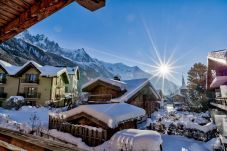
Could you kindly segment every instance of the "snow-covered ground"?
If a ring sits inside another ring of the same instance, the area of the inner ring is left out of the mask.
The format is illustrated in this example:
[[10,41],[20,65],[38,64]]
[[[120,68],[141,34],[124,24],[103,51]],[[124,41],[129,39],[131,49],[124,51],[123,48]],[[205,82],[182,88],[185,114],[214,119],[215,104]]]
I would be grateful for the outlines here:
[[[6,128],[17,129],[18,124],[20,128],[24,128],[31,127],[32,125],[31,118],[35,115],[37,115],[37,122],[38,122],[43,126],[41,127],[47,128],[48,124],[48,112],[58,112],[63,110],[61,109],[51,109],[43,107],[37,108],[35,107],[25,106],[18,110],[8,110],[1,108],[0,109],[0,126]],[[182,136],[170,135],[162,135],[163,145],[163,150],[166,151],[212,151],[213,146],[217,144],[217,142],[218,142],[216,138],[211,140],[207,142],[195,141],[197,140],[187,138]],[[104,149],[108,150],[108,146],[107,144],[111,142],[105,142],[104,144],[94,148],[95,147],[89,147],[85,144],[83,142],[82,143],[80,138],[76,138],[71,135],[66,133],[58,132],[56,130],[52,130],[47,133],[54,135],[52,136],[61,136],[64,141],[67,137],[71,143],[76,144],[80,147],[86,149],[86,150],[101,151]],[[161,116],[165,114],[165,112],[156,112],[156,117]],[[191,115],[188,112],[187,115]],[[197,116],[197,114],[194,115]]]
[[166,151],[213,151],[213,149],[214,147],[219,145],[219,140],[216,138],[213,139],[207,142],[197,141],[196,140],[187,138],[187,137],[175,135],[162,135],[163,143],[163,150]]
[[52,109],[44,107],[38,107],[40,108],[29,106],[24,106],[17,110],[13,110],[15,109],[10,110],[6,109],[0,107],[0,127],[9,128],[16,130],[20,130],[22,129],[26,131],[28,131],[32,129],[32,125],[39,126],[44,129],[47,129],[48,127],[48,113],[51,112],[59,112],[66,109],[62,108],[56,109]]

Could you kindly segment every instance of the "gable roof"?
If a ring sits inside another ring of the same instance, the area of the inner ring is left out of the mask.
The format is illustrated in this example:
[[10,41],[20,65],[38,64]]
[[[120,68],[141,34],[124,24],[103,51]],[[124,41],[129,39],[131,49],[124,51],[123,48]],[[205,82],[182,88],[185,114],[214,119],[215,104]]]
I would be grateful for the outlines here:
[[47,65],[43,66],[39,64],[34,61],[30,61],[26,62],[23,66],[21,66],[15,74],[16,75],[18,75],[22,74],[23,70],[29,66],[31,65],[37,69],[40,73],[41,76],[50,77],[58,76],[65,72],[67,73],[67,72],[66,68],[60,67],[51,66]]
[[157,99],[159,99],[161,98],[157,91],[154,88],[150,82],[149,79],[146,78],[138,79],[127,80],[121,81],[110,79],[99,77],[95,79],[90,81],[82,86],[82,90],[86,90],[89,87],[94,84],[98,81],[102,81],[111,85],[119,87],[122,91],[127,91],[120,97],[109,100],[112,102],[126,102],[142,89],[147,85],[149,85],[151,90]]
[[122,89],[122,91],[126,89],[126,83],[124,82],[112,79],[102,78],[103,77],[99,77],[97,78],[96,78],[86,83],[82,86],[82,90],[85,90],[94,84],[99,81],[112,85],[118,87],[121,91]]
[[77,114],[84,113],[85,113],[107,124],[109,126],[107,127],[113,128],[117,127],[119,123],[133,119],[136,119],[145,116],[145,110],[136,106],[124,103],[114,103],[110,104],[100,104],[84,105],[80,105],[80,106],[65,112],[60,113],[59,116],[64,118],[65,119],[69,118]]

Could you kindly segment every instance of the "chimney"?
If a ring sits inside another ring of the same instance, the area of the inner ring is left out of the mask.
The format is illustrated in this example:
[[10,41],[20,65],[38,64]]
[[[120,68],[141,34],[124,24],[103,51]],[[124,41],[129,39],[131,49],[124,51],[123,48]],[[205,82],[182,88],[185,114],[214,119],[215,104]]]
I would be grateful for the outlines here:
[[121,81],[121,79],[120,75],[115,75],[114,78],[114,80]]

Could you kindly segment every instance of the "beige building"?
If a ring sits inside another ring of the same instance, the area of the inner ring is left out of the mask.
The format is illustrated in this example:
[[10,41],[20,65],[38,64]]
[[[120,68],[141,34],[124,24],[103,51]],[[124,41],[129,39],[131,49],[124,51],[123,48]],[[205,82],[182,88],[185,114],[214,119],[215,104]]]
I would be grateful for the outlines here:
[[[69,76],[68,71],[67,73],[67,68],[62,67],[46,66],[48,65],[42,66],[37,63],[33,61],[29,61],[22,66],[21,67],[12,65],[3,61],[0,61],[0,83],[1,81],[0,90],[0,96],[2,100],[3,100],[11,96],[23,96],[27,102],[32,105],[44,105],[45,103],[52,102],[58,105],[63,106],[65,102],[66,98],[65,92],[68,85],[73,85],[77,85],[77,81],[78,79],[77,74],[72,75]],[[70,76],[74,79],[74,81],[70,80]],[[75,82],[75,84],[70,83]]]

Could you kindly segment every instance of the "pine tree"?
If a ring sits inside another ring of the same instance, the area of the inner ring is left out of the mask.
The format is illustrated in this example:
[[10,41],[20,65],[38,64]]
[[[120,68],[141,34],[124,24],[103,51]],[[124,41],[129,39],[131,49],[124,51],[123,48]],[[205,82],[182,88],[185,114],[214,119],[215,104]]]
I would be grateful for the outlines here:
[[209,104],[208,99],[206,95],[206,80],[207,70],[207,66],[201,63],[195,63],[188,72],[188,91],[190,104],[190,108],[193,110],[198,111],[203,111],[208,109]]

